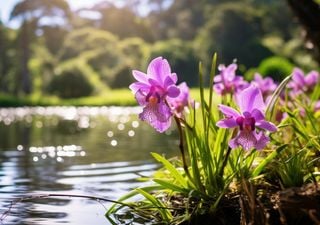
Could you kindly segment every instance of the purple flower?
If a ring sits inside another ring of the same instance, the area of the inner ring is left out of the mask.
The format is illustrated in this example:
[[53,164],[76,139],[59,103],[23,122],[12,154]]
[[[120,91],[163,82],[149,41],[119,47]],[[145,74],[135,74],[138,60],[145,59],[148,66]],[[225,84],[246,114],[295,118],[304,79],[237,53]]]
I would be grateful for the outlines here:
[[313,71],[309,72],[305,77],[304,73],[301,69],[297,68],[295,68],[292,73],[292,80],[288,85],[291,89],[292,87],[293,94],[296,95],[300,94],[302,92],[307,92],[313,89],[315,85],[319,82],[320,78],[320,76],[318,72],[317,71]]
[[[259,149],[263,149],[269,141],[269,137],[266,136],[264,132],[265,130],[273,132],[277,130],[276,126],[272,123],[265,120],[264,112],[265,106],[262,95],[260,89],[253,85],[250,85],[249,87],[242,91],[237,95],[237,101],[240,111],[240,112],[228,106],[220,104],[218,107],[220,111],[224,114],[225,118],[221,120],[216,123],[217,126],[223,128],[239,128],[239,132],[233,139],[229,141],[229,147],[234,148],[241,146],[246,150],[253,148]],[[260,129],[258,132],[256,128]]]
[[180,93],[177,97],[173,98],[168,97],[167,100],[172,109],[178,117],[182,117],[185,107],[189,105],[191,102],[190,97],[189,88],[185,82],[179,84]]
[[139,105],[143,106],[143,111],[139,114],[139,118],[143,121],[147,122],[159,132],[163,132],[169,128],[171,124],[171,118],[172,114],[171,110],[166,101],[168,97],[173,98],[177,97],[180,93],[179,89],[176,85],[177,80],[177,76],[175,73],[171,73],[171,69],[169,64],[167,60],[162,58],[163,57],[159,57],[152,60],[149,65],[147,70],[147,74],[133,69],[133,76],[138,81],[130,85],[130,88],[135,95],[135,97]]
[[316,112],[320,111],[320,100],[316,102],[314,106],[314,111]]
[[254,80],[250,83],[256,85],[261,91],[262,94],[264,98],[265,99],[276,90],[277,86],[277,85],[271,77],[269,77],[263,78],[259,73],[255,73],[254,78]]
[[237,64],[233,63],[226,67],[224,66],[226,65],[219,65],[218,69],[221,73],[217,75],[214,77],[214,84],[213,89],[214,87],[215,92],[221,95],[224,95],[228,93],[233,93],[243,89],[247,87],[248,83],[244,81],[242,76],[239,76],[235,74],[235,73],[237,69]]

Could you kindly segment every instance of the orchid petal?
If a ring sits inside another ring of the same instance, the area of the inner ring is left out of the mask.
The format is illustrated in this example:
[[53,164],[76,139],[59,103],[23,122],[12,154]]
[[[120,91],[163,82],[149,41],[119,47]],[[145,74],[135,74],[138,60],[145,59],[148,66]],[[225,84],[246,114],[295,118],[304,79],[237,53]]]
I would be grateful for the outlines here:
[[178,77],[176,73],[172,73],[171,76],[172,81],[173,79],[174,84],[176,84],[178,80]]
[[218,94],[222,94],[224,89],[224,85],[221,83],[216,83],[218,84],[214,84],[213,87],[214,91]]
[[222,82],[222,76],[221,75],[218,75],[214,76],[214,82]]
[[146,100],[146,96],[140,91],[137,91],[135,94],[135,98],[137,101],[139,105],[143,106],[147,104]]
[[254,109],[264,110],[265,106],[262,95],[261,91],[254,85],[250,85],[250,86],[239,93],[237,97],[238,104],[240,108],[241,113],[246,112],[250,112]]
[[270,140],[271,139],[267,136],[261,131],[260,133],[256,134],[255,133],[256,140],[257,138],[257,142],[255,146],[255,147],[257,150],[261,150],[261,149],[265,148],[265,147]]
[[165,87],[167,87],[175,84],[175,83],[172,79],[172,78],[168,76],[168,77],[165,78],[163,85]]
[[273,123],[263,120],[259,120],[261,121],[257,121],[255,125],[259,128],[273,132],[274,132],[278,129],[277,128]]
[[301,69],[297,68],[295,68],[293,72],[292,80],[298,84],[303,85],[305,83],[304,78],[304,73]]
[[143,112],[139,114],[139,118],[143,121],[147,122],[159,132],[163,132],[169,128],[171,124],[171,116],[172,114],[170,109],[165,103],[161,102],[157,104],[148,104],[143,108]]
[[171,75],[171,69],[169,64],[167,60],[162,58],[163,57],[157,57],[151,61],[147,69],[147,74],[154,79],[161,83],[162,83],[165,77]]
[[221,112],[226,116],[228,117],[232,117],[236,118],[240,116],[240,113],[238,112],[234,109],[230,107],[225,105],[219,104],[218,107]]
[[264,120],[265,118],[264,114],[258,109],[253,109],[251,113],[251,116],[253,116],[256,122],[257,121]]
[[319,73],[315,71],[311,71],[305,78],[305,81],[308,86],[312,86],[314,85],[318,82],[319,78]]
[[160,84],[157,80],[150,78],[149,77],[148,81],[151,86],[160,86]]
[[227,119],[223,119],[217,122],[216,125],[217,126],[221,128],[230,128],[237,127],[238,125],[235,119],[233,118],[225,118]]
[[132,74],[137,81],[144,83],[148,83],[148,79],[147,74],[146,74],[142,72],[137,70],[133,70],[132,73]]
[[234,64],[231,64],[223,70],[223,75],[225,80],[232,81],[233,81],[235,77],[236,77],[235,72],[237,69],[237,64],[233,63]]
[[232,148],[239,147],[237,146],[242,146],[245,150],[249,150],[254,147],[257,143],[257,140],[254,134],[254,132],[240,131],[237,136],[229,141],[229,146]]
[[170,86],[167,90],[168,96],[172,98],[174,98],[178,96],[179,96],[180,92],[180,89],[176,86],[172,86],[174,85]]
[[133,93],[135,93],[139,90],[144,92],[145,90],[147,93],[150,88],[150,86],[146,84],[139,82],[134,82],[136,83],[132,83],[129,87],[131,89]]

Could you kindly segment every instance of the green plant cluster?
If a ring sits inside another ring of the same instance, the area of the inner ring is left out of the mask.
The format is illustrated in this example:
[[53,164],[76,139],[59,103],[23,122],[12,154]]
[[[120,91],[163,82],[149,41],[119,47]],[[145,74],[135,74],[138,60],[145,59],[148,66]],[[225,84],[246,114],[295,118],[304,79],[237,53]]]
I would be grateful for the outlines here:
[[[181,153],[179,158],[168,159],[164,156],[155,153],[151,153],[155,160],[161,164],[162,168],[157,171],[149,178],[143,178],[148,182],[119,199],[124,205],[116,204],[108,210],[106,216],[112,221],[112,215],[120,213],[123,207],[130,207],[130,211],[139,216],[145,216],[150,221],[163,221],[167,224],[212,224],[213,219],[219,224],[280,224],[286,220],[290,225],[292,221],[300,224],[316,222],[316,217],[309,216],[311,212],[306,208],[303,196],[308,194],[296,195],[297,204],[293,205],[289,202],[289,210],[282,201],[288,201],[284,196],[308,185],[313,185],[317,189],[320,179],[319,175],[320,161],[319,155],[320,149],[320,116],[319,111],[315,110],[315,105],[320,96],[320,85],[319,81],[313,90],[291,98],[287,84],[291,80],[290,76],[283,80],[269,100],[266,111],[266,118],[276,124],[279,130],[274,133],[269,134],[271,141],[262,151],[254,149],[247,151],[240,147],[231,150],[227,142],[236,135],[237,130],[231,130],[217,127],[216,123],[222,118],[217,106],[221,103],[232,107],[236,107],[232,94],[225,95],[218,98],[213,92],[213,87],[205,96],[203,70],[200,63],[200,107],[189,105],[189,112],[184,119],[177,119],[177,128],[180,134],[180,145],[176,147]],[[210,77],[210,84],[214,79],[216,61],[214,57]],[[129,201],[134,196],[143,196],[141,200]],[[286,214],[293,206],[294,216]],[[209,222],[198,218],[212,218]],[[315,202],[310,197],[306,201]],[[278,119],[281,114],[283,119]]]

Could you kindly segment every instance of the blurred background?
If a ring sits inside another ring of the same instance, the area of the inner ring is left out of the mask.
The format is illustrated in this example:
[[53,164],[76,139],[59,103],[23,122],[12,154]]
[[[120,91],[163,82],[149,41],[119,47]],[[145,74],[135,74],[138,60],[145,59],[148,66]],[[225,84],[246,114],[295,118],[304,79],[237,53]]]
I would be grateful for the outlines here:
[[320,18],[319,1],[279,0],[121,0],[114,1],[92,0],[8,0],[0,2],[0,102],[4,105],[12,99],[28,96],[32,99],[40,99],[46,96],[55,96],[60,99],[77,98],[85,96],[104,96],[112,89],[127,88],[132,81],[131,69],[146,70],[147,64],[153,57],[162,56],[167,58],[181,81],[186,81],[190,87],[198,86],[198,63],[202,60],[207,70],[214,52],[218,52],[218,62],[228,64],[236,60],[239,65],[239,73],[250,79],[256,70],[264,75],[271,75],[278,81],[289,74],[295,65],[307,70],[319,68]]

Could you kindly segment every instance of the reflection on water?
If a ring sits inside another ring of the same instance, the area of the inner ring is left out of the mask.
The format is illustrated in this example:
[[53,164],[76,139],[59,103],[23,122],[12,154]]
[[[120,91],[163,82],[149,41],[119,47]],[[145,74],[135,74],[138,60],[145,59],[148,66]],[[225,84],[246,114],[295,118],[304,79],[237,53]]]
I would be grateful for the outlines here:
[[[138,121],[137,114],[141,109],[133,107],[33,107],[31,108],[5,108],[0,110],[0,215],[9,208],[12,199],[25,195],[44,193],[91,195],[115,200],[131,189],[139,186],[137,178],[151,174],[157,167],[151,157],[149,152],[157,152],[172,156],[177,152],[177,135],[169,131],[165,134],[159,134],[147,125]],[[3,219],[2,224],[40,224],[49,225],[56,224],[110,224],[103,215],[110,204],[86,199],[78,199],[66,198],[34,199],[13,205],[10,213]]]

